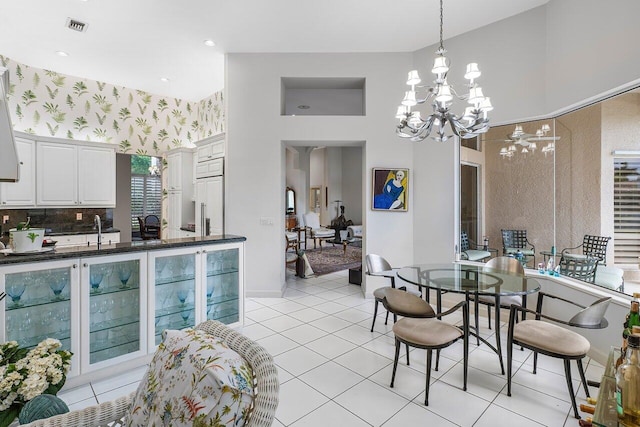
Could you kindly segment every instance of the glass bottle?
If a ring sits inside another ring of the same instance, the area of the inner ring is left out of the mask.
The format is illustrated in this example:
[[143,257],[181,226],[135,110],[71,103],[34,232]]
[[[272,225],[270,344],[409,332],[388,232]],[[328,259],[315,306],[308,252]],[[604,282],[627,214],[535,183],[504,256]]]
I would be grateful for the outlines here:
[[550,256],[546,266],[547,273],[550,275],[554,275],[555,265],[555,246],[552,246],[551,251],[551,256]]
[[640,425],[640,335],[633,334],[628,336],[627,341],[628,346],[624,363],[619,366],[616,372],[616,404],[619,424],[627,427]]
[[623,334],[625,338],[632,334],[632,330],[634,326],[640,326],[640,303],[636,301],[631,301],[631,308],[629,314],[625,323],[625,328]]

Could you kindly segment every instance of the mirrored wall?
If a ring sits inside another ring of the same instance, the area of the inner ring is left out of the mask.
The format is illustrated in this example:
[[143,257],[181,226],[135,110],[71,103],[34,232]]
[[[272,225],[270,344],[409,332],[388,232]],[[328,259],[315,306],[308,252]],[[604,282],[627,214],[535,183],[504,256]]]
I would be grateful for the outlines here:
[[585,279],[628,294],[639,291],[638,287],[620,285],[622,272],[628,284],[640,283],[639,261],[640,251],[640,90],[633,90],[551,119],[492,127],[482,138],[478,149],[461,146],[461,230],[466,231],[475,242],[482,242],[487,236],[490,248],[495,248],[500,256],[503,252],[502,229],[526,230],[529,242],[534,246],[535,260],[530,259],[529,268],[546,259],[541,253],[555,247],[558,255],[566,248],[577,248],[566,251],[580,255],[584,255],[584,247],[579,247],[587,236],[611,237],[607,245],[605,258],[598,263],[595,275]]

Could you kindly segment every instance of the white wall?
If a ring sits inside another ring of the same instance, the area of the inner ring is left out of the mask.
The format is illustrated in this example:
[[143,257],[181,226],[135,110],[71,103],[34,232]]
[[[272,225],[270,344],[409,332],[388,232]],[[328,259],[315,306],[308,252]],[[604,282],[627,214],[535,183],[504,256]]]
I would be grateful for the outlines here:
[[[284,250],[273,250],[282,246],[281,227],[260,225],[260,217],[283,218],[284,202],[285,167],[282,141],[308,141],[308,145],[342,145],[346,142],[364,142],[364,158],[362,178],[364,194],[371,194],[371,167],[407,167],[414,170],[413,154],[415,146],[396,137],[394,131],[396,124],[394,113],[403,91],[406,72],[411,68],[412,54],[228,54],[227,59],[227,79],[226,86],[228,105],[227,125],[228,153],[227,232],[247,236],[246,249],[247,262],[246,285],[248,295],[279,296],[284,284]],[[294,77],[362,77],[366,79],[366,117],[289,117],[280,115],[281,76]],[[416,209],[410,208],[408,213],[373,212],[370,208],[370,197],[364,197],[365,252],[383,254],[394,266],[414,263],[413,245],[414,217]],[[434,224],[441,228],[437,215],[447,220],[454,212],[442,205],[432,213]],[[434,150],[429,160],[438,163],[452,162],[445,157],[451,154]],[[369,280],[365,277],[364,288],[369,295],[374,287],[387,284],[384,280]],[[451,188],[435,186],[432,193],[445,192],[451,197]],[[434,239],[430,242],[437,247],[449,244]],[[252,126],[246,124],[246,116],[252,117]],[[420,161],[415,167],[431,167]],[[432,234],[425,225],[425,235]],[[410,194],[410,207],[415,198]]]
[[363,179],[364,174],[362,162],[363,151],[361,147],[342,147],[342,198],[345,209],[345,216],[348,220],[352,220],[354,224],[362,224],[364,199],[365,195]]

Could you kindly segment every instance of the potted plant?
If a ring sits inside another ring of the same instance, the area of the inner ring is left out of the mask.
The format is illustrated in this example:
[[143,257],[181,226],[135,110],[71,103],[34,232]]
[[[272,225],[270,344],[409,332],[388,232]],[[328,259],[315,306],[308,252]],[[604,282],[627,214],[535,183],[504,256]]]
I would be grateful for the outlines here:
[[28,217],[27,222],[20,222],[15,229],[10,229],[10,241],[12,241],[12,245],[13,251],[18,253],[29,252],[36,252],[41,250],[45,232],[44,228],[31,228],[29,224],[30,222],[30,217]]

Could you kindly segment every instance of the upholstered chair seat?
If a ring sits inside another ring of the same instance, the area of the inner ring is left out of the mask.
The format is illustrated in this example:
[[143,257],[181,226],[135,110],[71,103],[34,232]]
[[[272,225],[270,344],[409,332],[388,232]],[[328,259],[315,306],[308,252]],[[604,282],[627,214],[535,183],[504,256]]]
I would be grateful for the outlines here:
[[[466,301],[462,301],[443,313],[435,313],[431,318],[413,318],[405,317],[396,322],[393,327],[395,339],[395,353],[392,377],[390,387],[393,389],[398,362],[401,344],[405,344],[407,348],[407,365],[409,365],[409,347],[413,347],[427,350],[425,394],[425,405],[428,405],[433,350],[437,351],[435,370],[438,370],[440,350],[449,346],[458,340],[463,339],[463,391],[467,389],[468,359],[468,348],[469,324],[468,305]],[[440,319],[461,309],[463,312],[463,322],[462,327],[455,326]],[[384,299],[383,303],[388,309],[390,300]]]
[[590,342],[582,336],[572,331],[551,323],[532,320],[526,320],[518,323],[514,327],[514,339],[518,341],[525,342],[543,351],[555,353],[555,354],[573,357],[588,353],[590,346]]

